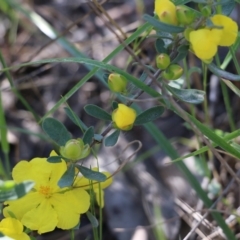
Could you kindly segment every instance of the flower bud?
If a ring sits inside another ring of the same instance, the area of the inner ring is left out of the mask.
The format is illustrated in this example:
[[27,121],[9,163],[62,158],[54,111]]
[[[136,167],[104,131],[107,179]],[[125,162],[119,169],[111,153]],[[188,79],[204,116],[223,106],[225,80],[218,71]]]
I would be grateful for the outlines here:
[[118,108],[113,111],[112,115],[112,119],[115,127],[121,130],[128,130],[132,129],[134,123],[137,115],[135,110],[134,109],[127,106],[123,104],[118,104]]
[[161,21],[168,24],[172,25],[176,25],[178,24],[176,16],[176,7],[171,1],[167,0],[155,0],[155,8],[154,10],[155,12],[158,16],[160,20]]
[[169,55],[165,54],[166,53],[163,53],[159,54],[156,58],[156,62],[157,68],[164,70],[170,65],[170,59]]
[[108,85],[111,91],[119,93],[123,93],[126,92],[127,81],[126,78],[119,74],[115,73],[111,73],[108,78]]
[[210,6],[208,5],[205,6],[201,8],[200,7],[201,14],[202,12],[203,17],[209,17],[211,15],[211,11],[212,11]]
[[195,19],[196,16],[194,11],[190,8],[189,8],[184,5],[180,5],[176,7],[176,16],[179,24],[188,25],[192,23]]
[[71,139],[64,146],[60,148],[60,154],[64,157],[71,160],[78,160],[88,156],[88,155],[90,152],[90,148],[88,144],[86,145],[84,145],[84,143],[82,139]]
[[166,79],[169,80],[175,80],[179,78],[183,73],[183,68],[180,66],[176,64],[173,64],[171,65],[164,71],[162,76]]
[[14,188],[16,184],[15,181],[11,180],[4,181],[0,180],[0,190],[3,191],[10,190]]

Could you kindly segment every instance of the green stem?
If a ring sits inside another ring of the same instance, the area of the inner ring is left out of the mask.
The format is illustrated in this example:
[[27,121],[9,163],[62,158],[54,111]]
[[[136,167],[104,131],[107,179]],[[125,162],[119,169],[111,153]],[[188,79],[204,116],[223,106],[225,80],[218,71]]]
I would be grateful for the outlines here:
[[[229,96],[228,89],[226,85],[223,81],[220,81],[221,88],[223,96],[224,102],[228,117],[229,121],[229,125],[232,132],[236,129],[235,122],[234,124],[232,109]],[[219,56],[217,54],[216,57],[217,66],[220,67],[221,63],[220,62]]]
[[[208,109],[208,105],[207,98],[204,98],[203,106],[204,108],[205,120],[206,124],[210,126],[210,118]],[[207,92],[207,68],[206,64],[203,63],[203,67],[202,65],[203,71],[203,91],[206,92]]]
[[240,75],[240,70],[239,63],[236,57],[233,47],[231,45],[230,49],[230,53],[231,53],[234,64],[237,71],[238,75]]

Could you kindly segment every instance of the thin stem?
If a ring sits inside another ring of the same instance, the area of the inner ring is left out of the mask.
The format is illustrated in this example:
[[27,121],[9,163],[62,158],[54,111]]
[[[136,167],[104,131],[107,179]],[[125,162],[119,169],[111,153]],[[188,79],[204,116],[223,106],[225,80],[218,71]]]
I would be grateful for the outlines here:
[[[229,124],[231,131],[234,131],[236,128],[233,118],[232,108],[231,105],[229,96],[228,89],[226,85],[223,81],[220,81],[221,88],[223,96],[224,102],[228,117],[229,121]],[[219,56],[217,54],[216,57],[217,66],[220,67],[221,63],[220,62]]]
[[[208,105],[207,98],[204,98],[203,106],[204,108],[205,120],[206,124],[210,125],[210,123],[211,123],[208,109]],[[206,64],[203,63],[203,67],[202,65],[203,71],[203,91],[206,92],[207,92],[207,68]]]

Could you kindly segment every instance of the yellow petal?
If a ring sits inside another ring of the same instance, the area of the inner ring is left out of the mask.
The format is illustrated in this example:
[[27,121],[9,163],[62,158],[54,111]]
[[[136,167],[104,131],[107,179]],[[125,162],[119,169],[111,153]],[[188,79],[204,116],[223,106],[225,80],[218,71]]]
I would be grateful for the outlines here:
[[80,213],[79,212],[81,211],[82,205],[87,206],[88,206],[89,209],[90,201],[86,202],[85,198],[84,197],[82,202],[81,196],[77,199],[74,194],[70,191],[69,191],[62,194],[55,194],[52,196],[50,200],[57,214],[58,218],[58,222],[57,227],[63,229],[70,229],[76,226],[79,222],[80,217]]
[[22,222],[24,225],[32,230],[37,230],[39,234],[45,233],[48,232],[53,231],[57,225],[58,220],[56,212],[51,205],[49,199],[44,199],[38,207],[34,208],[23,216]]
[[37,207],[44,199],[44,196],[40,194],[37,192],[31,192],[19,199],[11,201],[8,201],[5,203],[10,205],[6,207],[3,210],[3,214],[5,217],[9,217],[10,216],[9,211],[12,212],[17,219],[21,220],[24,214],[28,212],[32,209]]
[[118,128],[119,128],[123,130],[134,123],[135,120],[137,115],[135,110],[134,109],[127,106],[123,104],[118,104],[118,108],[115,110],[114,111],[112,115],[112,120],[114,121]]
[[212,21],[214,25],[223,27],[222,32],[222,36],[218,45],[223,46],[230,46],[235,43],[237,36],[238,32],[238,28],[237,23],[230,18],[224,15],[219,14],[212,16],[211,21]]
[[23,227],[22,223],[18,220],[13,218],[8,217],[3,219],[0,224],[0,232],[1,232],[7,236],[15,240],[30,240],[30,238],[27,234],[23,232]]
[[218,39],[209,29],[201,29],[194,31],[190,32],[189,36],[189,40],[192,48],[197,57],[203,60],[211,59],[215,55],[217,51],[217,47]]
[[96,200],[98,205],[102,208],[104,207],[104,191],[100,190],[95,188],[94,191]]

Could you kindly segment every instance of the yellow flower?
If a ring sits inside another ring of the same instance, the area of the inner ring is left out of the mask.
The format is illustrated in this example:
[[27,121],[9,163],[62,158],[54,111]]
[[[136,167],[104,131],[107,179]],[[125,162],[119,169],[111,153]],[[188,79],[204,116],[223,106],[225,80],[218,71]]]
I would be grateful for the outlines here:
[[221,31],[213,29],[214,30],[211,30],[206,28],[204,29],[200,29],[195,31],[191,31],[189,35],[189,40],[191,44],[192,49],[197,57],[203,60],[208,60],[212,58],[216,54],[218,46],[218,44],[221,38]]
[[[112,182],[112,178],[110,173],[108,172],[102,172],[107,178],[107,180],[103,182],[92,181],[83,177],[78,177],[74,185],[74,187],[80,187],[84,189],[89,190],[93,189],[94,193],[95,193],[95,197],[98,204],[101,208],[104,207],[104,193],[103,189],[107,188]],[[100,170],[97,168],[94,168],[91,170],[99,172],[98,171]]]
[[155,0],[155,6],[154,10],[155,12],[158,16],[160,20],[161,21],[165,23],[173,25],[177,25],[178,24],[176,14],[176,7],[171,1],[167,0]]
[[15,240],[30,240],[30,238],[27,234],[23,232],[23,227],[22,223],[19,220],[9,217],[5,218],[0,222],[0,232],[6,236],[11,238]]
[[[35,184],[34,188],[26,195],[22,198],[15,200],[5,202],[9,205],[4,208],[3,214],[6,217],[10,216],[9,212],[11,212],[27,227],[32,230],[37,230],[39,234],[51,231],[56,227],[63,229],[70,229],[76,226],[79,222],[80,214],[87,212],[90,205],[90,196],[84,189],[76,188],[59,188],[58,183],[59,180],[67,168],[66,162],[62,160],[60,163],[49,163],[46,158],[33,158],[30,162],[24,161],[20,161],[13,169],[13,178],[17,183],[26,180],[33,180]],[[52,151],[51,156],[57,154]]]
[[131,129],[133,125],[137,115],[135,110],[134,109],[127,106],[123,104],[118,104],[118,108],[113,111],[112,115],[112,119],[115,124],[116,124],[117,128],[121,129],[122,130],[129,130]]
[[224,27],[221,29],[222,35],[220,41],[218,44],[218,45],[223,46],[230,46],[235,43],[237,36],[238,32],[238,28],[237,23],[230,18],[224,15],[217,14],[212,17],[211,20],[212,21],[214,25]]

